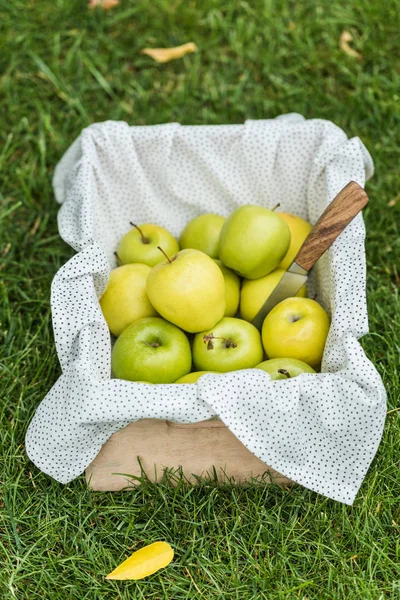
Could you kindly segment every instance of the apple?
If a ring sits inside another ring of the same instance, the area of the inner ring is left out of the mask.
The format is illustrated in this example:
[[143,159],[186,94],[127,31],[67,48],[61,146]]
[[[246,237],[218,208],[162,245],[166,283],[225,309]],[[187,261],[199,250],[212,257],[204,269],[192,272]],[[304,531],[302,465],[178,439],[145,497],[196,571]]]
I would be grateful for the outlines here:
[[255,367],[263,359],[263,351],[260,334],[256,327],[241,319],[225,317],[214,327],[206,331],[202,331],[195,336],[192,349],[194,366],[199,370],[216,370],[220,372],[225,372]]
[[226,306],[224,316],[227,317],[232,317],[236,315],[239,306],[240,296],[240,280],[239,276],[230,269],[224,266],[220,260],[214,259],[216,264],[218,265],[224,277],[225,285],[225,302]]
[[224,265],[232,269],[239,275],[248,279],[255,279],[265,276],[276,268],[287,252],[290,242],[290,229],[283,219],[275,212],[261,206],[248,204],[241,206],[233,211],[226,220],[221,230],[219,241],[219,257]]
[[200,250],[212,258],[218,258],[218,244],[220,232],[225,220],[225,218],[217,214],[211,213],[198,215],[186,225],[181,234],[179,241],[180,248],[185,249],[190,248]]
[[[254,318],[277,285],[285,272],[283,269],[277,269],[266,275],[258,279],[253,280],[243,279],[240,297],[240,314],[241,318],[251,322]],[[297,294],[297,296],[306,297],[306,287],[304,284]]]
[[146,290],[151,303],[160,315],[187,332],[195,333],[212,327],[223,317],[225,310],[225,281],[220,269],[213,259],[201,251],[193,249],[184,249],[155,266],[150,272],[147,279]]
[[304,362],[293,358],[275,358],[264,361],[255,367],[262,370],[263,370],[269,374],[272,380],[282,380],[295,377],[303,373],[315,373],[314,369]]
[[317,369],[321,362],[330,325],[329,316],[320,304],[314,300],[307,298],[295,297],[285,299],[274,307],[266,317],[262,327],[262,339],[264,348],[268,358],[293,358],[303,361],[310,366]]
[[281,269],[287,270],[294,260],[297,254],[312,228],[310,224],[302,218],[292,214],[283,212],[278,212],[279,217],[285,221],[289,227],[291,235],[291,239],[289,247],[286,254],[279,265],[280,270]]
[[197,371],[188,374],[178,379],[175,383],[180,384],[189,384],[196,383],[201,376],[207,373],[220,373],[216,371]]
[[154,224],[143,224],[139,226],[131,223],[132,229],[124,235],[119,244],[117,254],[121,264],[138,263],[145,264],[152,267],[163,260],[163,256],[157,248],[161,246],[167,254],[172,255],[179,251],[179,247],[178,243],[171,233],[164,228]]
[[191,371],[192,360],[190,345],[185,333],[177,327],[161,318],[153,317],[149,317],[138,320],[126,328],[118,338],[112,350],[112,370],[115,377],[131,381],[146,381],[150,383],[173,383],[179,378]]
[[100,300],[100,305],[105,319],[112,334],[119,336],[126,327],[138,319],[157,315],[146,293],[146,281],[151,268],[143,264],[129,264],[118,267],[111,272],[107,287]]

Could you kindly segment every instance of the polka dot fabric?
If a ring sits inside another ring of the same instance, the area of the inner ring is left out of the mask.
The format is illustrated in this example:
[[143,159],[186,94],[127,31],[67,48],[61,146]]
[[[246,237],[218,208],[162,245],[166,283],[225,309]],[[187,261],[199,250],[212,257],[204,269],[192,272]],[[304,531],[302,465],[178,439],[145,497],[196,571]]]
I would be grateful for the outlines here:
[[310,289],[333,317],[323,361],[322,374],[304,374],[289,381],[272,381],[266,373],[252,368],[219,376],[206,374],[194,385],[161,385],[145,386],[112,378],[110,365],[111,339],[98,302],[107,282],[110,270],[116,266],[113,254],[121,237],[130,229],[129,221],[160,223],[178,237],[186,222],[202,212],[217,212],[225,216],[242,203],[255,203],[271,207],[280,201],[281,209],[315,222],[329,202],[351,179],[363,186],[374,170],[371,158],[359,138],[348,139],[342,130],[326,120],[306,120],[298,114],[287,114],[272,120],[248,121],[243,125],[223,126],[181,126],[177,124],[130,128],[125,122],[104,122],[85,129],[59,162],[53,179],[56,198],[60,204],[59,229],[61,237],[78,253],[60,269],[53,280],[51,304],[56,347],[63,373],[39,406],[26,434],[26,448],[29,456],[40,469],[64,484],[81,474],[113,432],[140,418],[162,418],[187,424],[219,416],[232,432],[258,457],[284,475],[314,491],[351,505],[378,447],[384,425],[386,394],[379,376],[357,341],[368,331],[365,285],[364,225],[360,214],[349,226],[315,268],[310,278]]

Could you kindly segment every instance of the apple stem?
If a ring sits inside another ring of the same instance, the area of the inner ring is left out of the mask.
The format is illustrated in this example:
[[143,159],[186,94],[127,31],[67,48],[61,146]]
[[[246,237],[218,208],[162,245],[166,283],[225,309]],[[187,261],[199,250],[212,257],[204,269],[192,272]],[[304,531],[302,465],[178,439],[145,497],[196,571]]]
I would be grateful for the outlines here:
[[144,244],[148,244],[151,242],[145,236],[140,228],[140,227],[135,224],[131,222],[130,221],[130,225],[138,230],[140,234],[142,239],[142,243]]
[[116,257],[119,264],[121,264],[121,261],[119,256],[117,252],[115,250],[114,254]]
[[170,263],[172,263],[173,262],[166,253],[160,246],[157,246],[157,250],[158,248],[169,262]]
[[287,378],[290,378],[291,377],[289,372],[285,369],[281,368],[283,369],[278,369],[278,373],[282,374],[283,375]]
[[315,300],[317,299],[318,295],[319,294],[315,293],[312,299]]
[[277,204],[270,210],[275,211],[279,206],[280,208],[280,203]]
[[212,333],[208,334],[203,335],[203,342],[207,344],[207,350],[210,350],[214,348],[214,346],[212,342],[212,340],[216,339],[220,339],[224,341],[225,343],[225,348],[235,348],[238,346],[237,345],[234,341],[229,338],[224,337],[220,336],[216,336]]

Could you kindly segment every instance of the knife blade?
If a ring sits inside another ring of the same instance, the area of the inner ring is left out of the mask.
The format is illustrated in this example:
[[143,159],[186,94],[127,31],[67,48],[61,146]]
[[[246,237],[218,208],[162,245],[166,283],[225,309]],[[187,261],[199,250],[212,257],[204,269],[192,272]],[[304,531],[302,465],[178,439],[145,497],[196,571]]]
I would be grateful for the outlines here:
[[340,234],[354,218],[368,203],[368,197],[363,188],[352,180],[337,195],[324,211],[310,232],[296,256],[294,261],[286,272],[254,318],[252,324],[260,330],[267,314],[273,309],[276,304],[289,297],[294,297],[307,280],[309,271],[317,261],[333,243]]

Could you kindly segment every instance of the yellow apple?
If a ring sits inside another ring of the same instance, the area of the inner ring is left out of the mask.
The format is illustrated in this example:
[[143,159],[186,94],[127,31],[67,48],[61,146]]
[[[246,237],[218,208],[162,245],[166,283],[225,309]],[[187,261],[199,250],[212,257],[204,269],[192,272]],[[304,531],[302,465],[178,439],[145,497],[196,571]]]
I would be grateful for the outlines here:
[[184,249],[155,266],[150,272],[147,279],[146,290],[152,304],[162,317],[186,331],[192,333],[203,331],[212,327],[222,319],[225,311],[225,282],[221,271],[217,264],[209,256],[202,252],[194,249]]
[[121,264],[138,263],[146,264],[151,267],[163,261],[163,254],[157,249],[160,245],[169,256],[179,251],[179,247],[178,243],[169,231],[162,227],[154,224],[143,224],[139,226],[132,223],[132,228],[121,240],[118,247],[117,254]]
[[215,373],[219,374],[219,372],[215,371],[196,371],[198,372],[193,372],[186,375],[178,379],[175,383],[180,384],[189,384],[196,383],[201,376],[207,373]]
[[[240,296],[240,314],[242,319],[251,322],[277,285],[285,272],[283,269],[277,269],[266,276],[253,280],[244,279],[242,285]],[[304,284],[297,294],[297,296],[304,297],[306,296],[306,287]]]
[[285,255],[290,243],[290,231],[286,222],[274,211],[258,205],[242,205],[234,210],[225,221],[220,233],[218,250],[220,258],[224,265],[232,269],[239,275],[248,279],[255,279],[265,276],[276,268]]
[[135,321],[144,317],[153,317],[158,314],[152,305],[146,293],[146,283],[147,277],[151,270],[149,266],[137,263],[120,266],[111,272],[107,287],[100,300],[100,305],[104,316],[110,330],[115,336],[119,336],[125,328]]
[[306,298],[295,297],[285,299],[274,307],[267,316],[264,321],[262,329],[262,342],[268,358],[293,358],[303,361],[313,368],[318,368],[321,362],[330,325],[329,316],[320,304],[314,300]]
[[293,358],[275,358],[264,361],[255,367],[255,368],[263,370],[269,374],[272,380],[283,380],[295,377],[303,373],[315,373],[315,370],[304,362]]
[[218,258],[218,246],[220,231],[226,219],[218,214],[208,213],[197,216],[187,224],[181,234],[179,241],[181,249],[191,248],[199,250],[207,254],[212,258]]
[[312,227],[309,223],[300,217],[289,213],[279,212],[278,214],[287,224],[290,230],[291,236],[290,244],[287,252],[277,268],[287,270],[294,260],[300,248],[310,232]]
[[216,369],[221,373],[254,367],[262,361],[263,351],[260,334],[257,328],[242,319],[225,317],[211,330],[199,332],[194,339],[192,349],[194,367],[199,370],[211,370]]
[[227,317],[234,317],[236,314],[239,306],[240,294],[240,280],[239,276],[230,269],[224,266],[220,260],[214,259],[216,263],[219,267],[224,277],[225,283],[225,298],[226,306],[224,316]]

